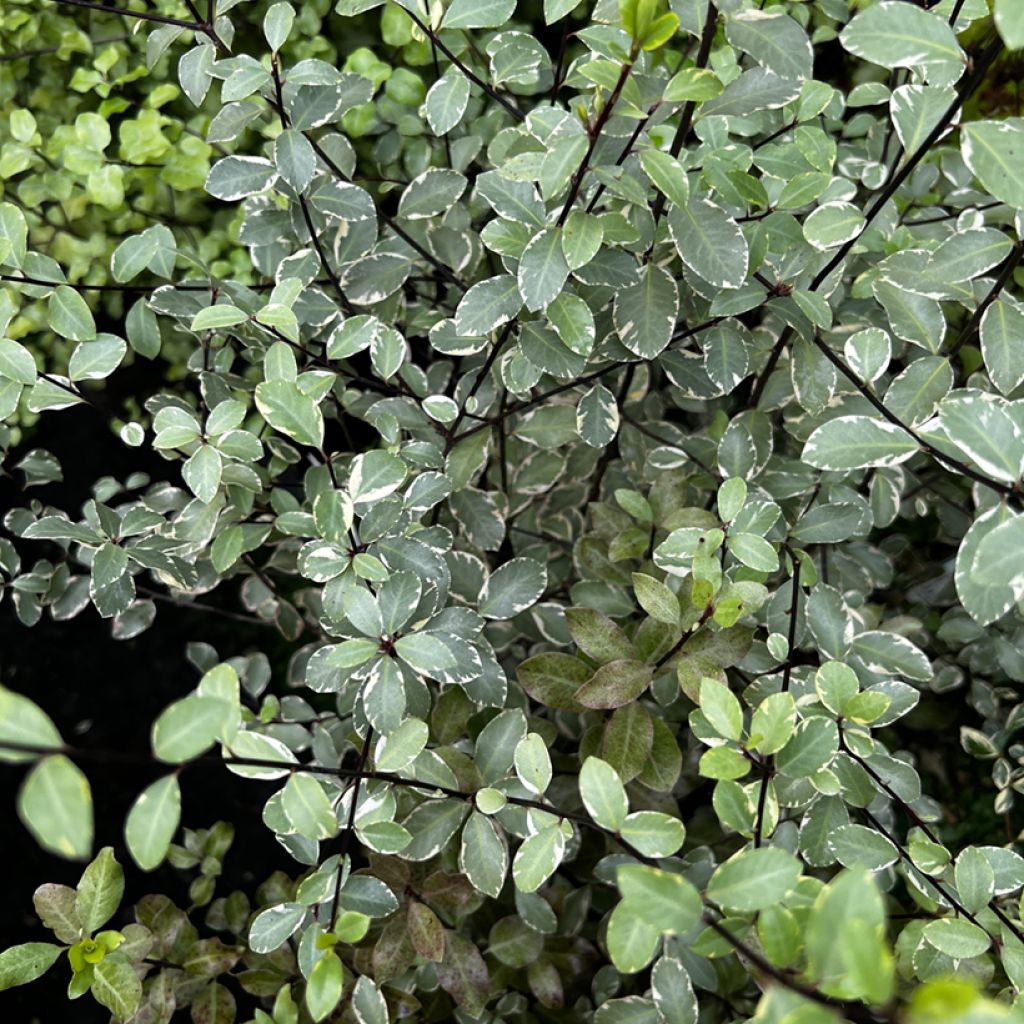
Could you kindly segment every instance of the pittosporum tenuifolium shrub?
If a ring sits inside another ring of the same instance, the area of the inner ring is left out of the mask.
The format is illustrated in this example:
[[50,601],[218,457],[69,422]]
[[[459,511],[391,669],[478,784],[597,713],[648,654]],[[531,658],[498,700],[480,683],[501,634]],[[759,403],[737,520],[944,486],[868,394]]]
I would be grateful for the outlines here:
[[[24,767],[17,814],[46,851],[88,863],[77,888],[42,883],[33,902],[53,938],[0,953],[0,989],[57,971],[121,1022],[231,1024],[239,989],[263,1002],[254,1022],[592,1021],[596,1024],[979,1022],[1024,1018],[1024,859],[1016,850],[1024,665],[1024,307],[1016,278],[1024,250],[1024,120],[1018,119],[1013,48],[1024,45],[1024,4],[1016,0],[595,0],[324,0],[25,4],[12,0],[0,15],[4,64],[0,222],[0,455],[25,500],[4,515],[3,590],[25,626],[94,609],[125,639],[154,625],[158,599],[227,608],[276,627],[291,656],[286,678],[275,678],[265,651],[188,648],[200,680],[149,724],[153,762],[166,770],[139,794],[120,835],[94,835],[90,781],[132,759],[67,743],[29,695],[0,688],[0,759]],[[295,864],[250,892],[217,890],[232,826],[183,830],[178,774],[186,767],[275,783],[261,817]],[[60,479],[59,459],[31,444],[34,418],[85,403],[127,446],[163,456],[167,473],[99,479],[84,507],[59,509],[33,498],[32,486]],[[921,699],[955,701],[965,764],[978,764],[977,789],[934,797],[918,776]],[[118,858],[197,871],[185,909],[158,893],[126,906]],[[971,845],[949,826],[986,803]],[[125,398],[121,367],[152,386]]]

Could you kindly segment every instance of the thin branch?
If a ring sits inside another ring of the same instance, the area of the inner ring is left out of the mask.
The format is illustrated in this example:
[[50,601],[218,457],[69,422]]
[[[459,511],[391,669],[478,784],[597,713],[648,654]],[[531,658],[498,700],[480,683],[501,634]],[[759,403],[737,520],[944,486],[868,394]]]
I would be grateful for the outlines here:
[[[802,562],[790,553],[793,564],[792,584],[787,635],[788,644],[787,659],[784,665],[781,692],[789,691],[794,660],[799,603],[800,581]],[[764,760],[759,791],[754,832],[754,847],[762,846],[764,819],[769,782],[774,774],[774,755],[768,755]]]
[[580,190],[584,178],[588,170],[591,158],[603,131],[621,94],[629,75],[636,54],[632,53],[623,64],[617,81],[597,120],[589,131],[590,138],[588,147],[572,179],[566,199],[557,222],[558,228],[564,225]]
[[205,26],[201,21],[193,22],[148,12],[143,12],[97,3],[90,0],[53,0],[57,3],[93,10],[113,15],[118,15],[144,21],[175,26],[198,33],[205,34]]
[[352,791],[348,818],[340,839],[338,851],[338,864],[335,882],[334,897],[328,931],[334,932],[340,908],[341,883],[345,858],[355,827],[355,820],[360,788],[363,778],[373,736],[373,728],[368,726],[356,766],[354,780],[351,785]]
[[992,287],[977,307],[966,325],[947,354],[947,358],[952,360],[964,345],[972,341],[979,328],[982,319],[985,313],[1009,281],[1024,256],[1024,241],[1018,240],[1013,247]]
[[[717,26],[718,10],[713,0],[709,0],[699,48],[695,63],[695,68],[702,69],[707,67],[714,37]],[[671,156],[678,157],[691,129],[697,101],[689,100],[684,106],[680,117],[680,121],[670,147]],[[654,221],[656,227],[664,210],[665,202],[664,194],[659,192],[652,210]]]

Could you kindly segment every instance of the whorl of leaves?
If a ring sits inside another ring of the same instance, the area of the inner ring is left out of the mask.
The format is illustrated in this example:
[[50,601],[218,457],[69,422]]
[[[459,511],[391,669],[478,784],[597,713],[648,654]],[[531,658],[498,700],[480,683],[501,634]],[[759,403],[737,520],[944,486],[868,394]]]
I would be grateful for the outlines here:
[[[980,1022],[1022,1018],[1024,868],[1012,822],[1022,775],[1017,685],[1024,681],[1024,307],[1016,274],[1024,251],[1024,124],[982,94],[1024,36],[1020,0],[717,0],[369,0],[114,4],[65,0],[44,11],[14,0],[0,14],[0,102],[0,438],[5,470],[26,492],[0,539],[2,587],[24,625],[94,609],[124,639],[152,626],[161,599],[229,612],[275,628],[293,652],[287,679],[273,679],[266,653],[189,646],[200,680],[144,728],[163,773],[138,796],[120,837],[94,836],[89,778],[132,758],[69,744],[30,697],[0,687],[0,760],[25,766],[17,813],[45,850],[79,861],[115,838],[141,869],[198,868],[188,913],[158,894],[123,909],[124,872],[107,844],[77,886],[41,885],[34,904],[57,943],[23,943],[0,954],[0,989],[35,980],[66,953],[73,997],[89,991],[119,1021],[234,1022],[237,986],[264,1002],[254,1021],[593,1021],[597,1024]],[[973,846],[950,840],[942,805],[925,792],[901,722],[922,699],[960,691],[963,751],[987,763],[1010,836]],[[261,815],[296,865],[251,892],[214,895],[232,826],[183,831],[179,769],[279,782]],[[130,446],[164,456],[166,480],[102,478],[81,510],[48,507],[27,488],[61,479],[57,457],[29,446],[33,419],[86,403]],[[103,383],[131,364],[156,385],[123,405]]]

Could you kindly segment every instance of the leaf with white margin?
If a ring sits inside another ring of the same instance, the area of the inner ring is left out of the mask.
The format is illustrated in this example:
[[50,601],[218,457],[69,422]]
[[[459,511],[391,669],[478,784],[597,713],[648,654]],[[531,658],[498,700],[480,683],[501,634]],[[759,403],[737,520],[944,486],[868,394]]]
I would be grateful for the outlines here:
[[519,292],[528,310],[535,311],[545,308],[559,295],[568,275],[569,268],[563,254],[561,232],[559,228],[552,226],[539,231],[528,244],[520,257],[517,278]]
[[269,160],[254,156],[228,156],[213,165],[206,180],[205,187],[208,193],[219,199],[226,201],[235,201],[262,192],[271,186],[277,177],[277,170]]
[[[1008,522],[1014,516],[1007,506],[1001,503],[979,515],[961,541],[955,564],[954,581],[959,599],[964,608],[979,625],[986,626],[1000,618],[1013,607],[1015,600],[1014,591],[1002,574],[1005,552],[1001,552],[998,565],[991,567],[986,560],[978,561],[979,549],[983,541],[998,527]],[[998,570],[994,579],[992,568]]]
[[888,68],[905,67],[923,71],[934,84],[947,84],[957,81],[966,66],[966,58],[952,29],[944,17],[896,0],[884,0],[862,11],[850,21],[840,35],[840,41],[847,51],[870,62]]
[[838,417],[822,424],[809,437],[803,451],[802,460],[816,468],[839,471],[870,467],[892,467],[904,462],[919,450],[919,444],[905,430],[884,420],[867,416],[851,415]]
[[482,590],[478,612],[485,617],[493,619],[510,619],[536,603],[545,590],[547,583],[547,569],[534,559],[527,557],[518,557],[502,565],[489,577]]
[[259,913],[253,921],[249,933],[249,945],[255,953],[269,953],[281,947],[299,927],[307,912],[308,908],[298,903],[282,903],[270,907]]
[[1015,516],[995,526],[982,537],[977,547],[977,551],[969,571],[970,581],[996,592],[993,597],[1004,596],[1007,589],[1015,602],[1019,601],[1024,594],[1024,516]]
[[601,384],[596,384],[582,396],[577,407],[576,425],[580,436],[587,445],[596,448],[605,448],[617,435],[620,422],[619,409],[614,395]]
[[972,121],[961,128],[961,153],[965,162],[986,191],[995,198],[1019,210],[1024,210],[1024,177],[1020,173],[1020,155],[1024,150],[1024,121],[1018,118],[997,121]]
[[726,22],[726,36],[733,46],[747,53],[760,64],[781,77],[802,80],[812,76],[813,51],[807,34],[798,22],[784,13],[751,10],[738,13]]
[[489,817],[473,810],[463,829],[459,857],[459,867],[475,889],[493,898],[497,898],[503,886],[508,867],[508,851],[498,829]]
[[613,831],[618,831],[625,822],[629,807],[628,800],[623,784],[617,772],[606,762],[599,758],[591,756],[586,759],[581,769],[578,781],[581,797],[588,813],[598,825]]
[[749,249],[743,233],[736,222],[722,209],[706,198],[692,198],[685,207],[674,206],[669,212],[669,227],[677,250],[684,264],[710,284],[720,288],[738,289],[746,279],[749,266]]
[[409,220],[426,219],[444,213],[460,199],[468,184],[466,177],[455,171],[442,168],[428,168],[411,181],[404,191],[399,202],[398,215]]
[[528,837],[521,845],[516,853],[513,863],[513,877],[517,888],[524,893],[536,892],[554,872],[561,862],[565,849],[566,838],[560,823],[555,823]]
[[465,113],[470,95],[470,81],[452,64],[428,91],[425,103],[426,117],[434,134],[439,136],[447,133],[457,126]]
[[909,640],[898,634],[882,630],[870,630],[857,635],[850,645],[850,654],[855,655],[870,672],[882,675],[899,675],[911,679],[924,682],[931,680],[933,674],[930,662],[926,654]]
[[992,381],[1003,395],[1008,395],[1024,381],[1024,313],[1018,305],[1002,299],[996,299],[984,313],[980,326],[981,347],[986,369]]
[[678,318],[679,302],[678,288],[672,276],[664,268],[649,264],[642,269],[638,282],[617,291],[614,306],[614,323],[620,340],[630,351],[644,359],[652,359],[668,346]]
[[840,246],[858,237],[865,224],[865,216],[859,208],[850,203],[841,201],[830,201],[816,208],[805,220],[803,226],[803,233],[806,240],[817,249],[823,251]]
[[1024,436],[1003,399],[975,389],[958,389],[944,399],[939,406],[938,417],[946,438],[975,464],[982,472],[1011,483],[1019,481],[1024,463]]
[[514,318],[523,304],[516,278],[509,275],[501,275],[476,283],[462,297],[455,313],[455,329],[460,336],[469,337],[487,335],[498,326]]

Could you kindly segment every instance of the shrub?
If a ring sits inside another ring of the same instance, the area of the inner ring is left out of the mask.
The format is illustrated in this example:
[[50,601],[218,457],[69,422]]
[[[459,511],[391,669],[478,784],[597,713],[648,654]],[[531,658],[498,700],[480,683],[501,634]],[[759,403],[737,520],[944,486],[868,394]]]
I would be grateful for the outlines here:
[[[7,105],[0,218],[0,411],[5,470],[26,492],[0,543],[4,590],[25,626],[94,609],[124,639],[152,626],[159,599],[230,611],[276,626],[291,660],[277,679],[263,650],[189,647],[200,680],[155,719],[146,764],[165,766],[95,857],[90,779],[136,755],[68,744],[31,696],[0,688],[0,760],[26,766],[17,813],[45,851],[88,863],[77,887],[41,884],[34,907],[56,942],[19,944],[0,954],[0,989],[35,980],[66,954],[72,999],[88,992],[120,1022],[233,1022],[239,990],[262,1003],[254,1022],[592,1020],[599,1024],[987,1021],[1013,1017],[1024,981],[1023,860],[1016,848],[1024,552],[1024,306],[1017,297],[1024,121],[1009,116],[997,72],[1024,41],[1024,6],[1011,0],[863,1],[552,0],[350,1],[106,6],[68,0],[58,14],[11,3],[1,27],[19,77],[0,94]],[[217,890],[232,826],[183,830],[179,774],[185,766],[276,783],[260,814],[294,865],[250,892]],[[164,474],[99,479],[82,509],[54,508],[29,489],[61,478],[58,457],[31,445],[33,416],[86,404],[129,446],[162,455]],[[927,733],[933,708],[949,709],[975,787],[990,773],[995,799],[962,834],[976,792],[928,793],[918,772],[943,739]],[[196,870],[186,909],[155,893],[127,904],[115,843],[139,868]],[[114,25],[127,34],[71,74],[67,105],[59,62]],[[118,196],[96,195],[93,174],[132,183]]]

